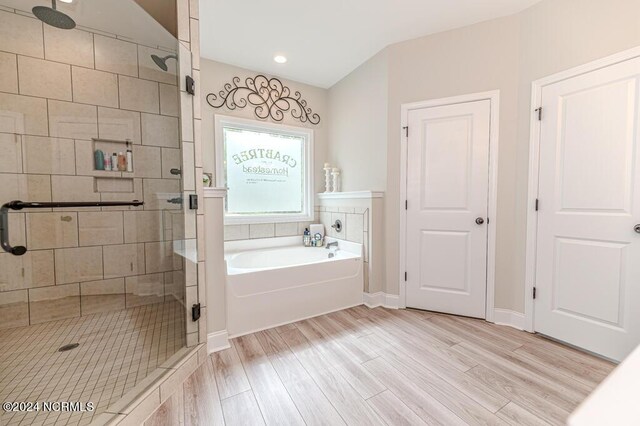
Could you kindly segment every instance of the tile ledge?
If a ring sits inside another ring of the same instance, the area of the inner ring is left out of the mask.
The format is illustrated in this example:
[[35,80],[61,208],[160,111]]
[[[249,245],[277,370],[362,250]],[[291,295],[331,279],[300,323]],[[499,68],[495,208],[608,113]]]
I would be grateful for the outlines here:
[[219,187],[205,187],[204,190],[204,198],[223,198],[226,196],[227,188]]
[[320,193],[316,194],[320,200],[335,199],[359,199],[380,198],[384,198],[384,192],[380,191],[354,191],[350,192],[340,192]]

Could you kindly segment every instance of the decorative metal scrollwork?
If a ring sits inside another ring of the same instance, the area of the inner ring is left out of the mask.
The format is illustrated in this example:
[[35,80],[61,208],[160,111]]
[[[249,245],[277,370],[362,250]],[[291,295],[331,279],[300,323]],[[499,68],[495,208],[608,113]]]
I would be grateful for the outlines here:
[[295,91],[292,96],[290,88],[286,86],[277,78],[268,78],[262,74],[254,77],[246,77],[244,86],[240,85],[242,78],[234,77],[231,83],[226,83],[223,89],[218,94],[210,93],[206,96],[207,103],[214,108],[226,107],[230,110],[252,106],[257,117],[261,119],[272,119],[279,122],[283,120],[286,112],[290,112],[292,117],[304,123],[308,122],[314,125],[320,123],[320,116],[309,107],[299,91]]

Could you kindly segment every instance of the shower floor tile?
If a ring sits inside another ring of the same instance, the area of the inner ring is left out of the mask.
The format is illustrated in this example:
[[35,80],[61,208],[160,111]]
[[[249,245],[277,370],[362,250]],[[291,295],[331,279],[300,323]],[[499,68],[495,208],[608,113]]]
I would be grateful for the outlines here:
[[[160,365],[185,345],[185,309],[179,302],[172,301],[113,312],[86,316],[0,331],[0,402],[72,401],[93,402],[95,408],[93,412],[0,412],[0,425],[44,424],[69,425],[88,424],[94,416],[104,411]],[[80,347],[64,352],[57,351],[61,346],[78,342]]]

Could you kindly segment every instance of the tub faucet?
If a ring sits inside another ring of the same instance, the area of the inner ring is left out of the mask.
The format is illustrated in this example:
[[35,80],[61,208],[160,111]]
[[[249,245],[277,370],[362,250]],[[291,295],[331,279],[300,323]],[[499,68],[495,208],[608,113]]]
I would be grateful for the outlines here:
[[326,249],[330,249],[332,247],[336,247],[334,248],[338,249],[338,242],[331,242],[326,244]]

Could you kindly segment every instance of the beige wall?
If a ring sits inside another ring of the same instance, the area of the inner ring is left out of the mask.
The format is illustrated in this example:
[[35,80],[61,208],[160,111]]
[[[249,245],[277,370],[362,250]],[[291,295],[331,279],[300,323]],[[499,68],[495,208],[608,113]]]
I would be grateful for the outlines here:
[[[202,59],[201,64],[201,73],[202,133],[204,172],[213,174],[215,179],[215,163],[214,116],[218,114],[257,120],[253,108],[249,107],[242,109],[230,110],[226,108],[215,109],[206,102],[206,95],[210,93],[218,94],[225,84],[230,83],[235,76],[240,77],[242,85],[247,77],[253,77],[261,73],[210,60]],[[287,80],[281,79],[284,85],[291,89],[291,93],[300,92],[310,108],[321,117],[320,123],[316,125],[301,122],[293,118],[287,113],[281,123],[287,125],[314,129],[314,176],[316,192],[324,191],[324,174],[322,167],[327,158],[329,119],[327,103],[327,90]],[[267,238],[282,236],[302,235],[309,222],[290,223],[243,225],[231,225],[225,227],[225,240],[233,240],[255,238]]]
[[[218,93],[226,83],[230,83],[235,76],[240,77],[243,84],[246,77],[252,77],[261,73],[209,60],[203,59],[201,63],[201,71],[202,121],[203,159],[204,171],[215,175],[214,115],[219,114],[257,120],[253,109],[248,107],[231,111],[226,108],[214,109],[206,101],[206,93]],[[318,191],[324,186],[322,166],[327,157],[328,133],[327,90],[287,80],[281,79],[284,85],[290,87],[292,94],[299,90],[303,99],[307,100],[309,107],[321,117],[321,122],[317,125],[301,122],[292,118],[290,114],[286,114],[281,124],[309,128],[314,130],[315,186]]]
[[[515,140],[517,131],[515,106],[517,102],[518,82],[516,73],[518,62],[518,18],[508,17],[398,44],[389,47],[389,122],[387,159],[388,175],[386,220],[387,268],[387,292],[397,294],[399,290],[399,261],[398,257],[399,233],[400,143],[400,107],[402,103],[453,96],[499,89],[501,97],[498,205],[496,289],[498,301],[504,302],[503,294],[509,294],[509,288],[513,285],[515,273],[511,257],[514,249],[513,235],[515,231]],[[498,302],[496,306],[515,308],[515,304]]]
[[178,37],[177,30],[177,13],[176,0],[135,0],[143,9],[157,21],[175,37]]
[[640,45],[640,0],[547,0],[520,14],[520,33],[519,84],[517,149],[515,162],[516,166],[516,229],[513,258],[516,263],[514,284],[505,290],[503,307],[508,300],[513,300],[515,310],[523,311],[524,299],[527,186],[529,154],[529,124],[528,116],[531,106],[531,81]]
[[331,164],[342,169],[342,191],[372,190],[377,191],[384,190],[386,186],[387,113],[388,81],[386,51],[382,51],[362,65],[330,89],[328,98],[329,132],[330,143],[328,147],[328,159]]
[[[501,93],[497,236],[496,307],[524,312],[524,272],[530,103],[531,82],[536,79],[640,44],[640,2],[632,0],[545,0],[519,14],[392,45],[330,89],[330,108],[341,108],[336,102],[347,102],[356,91],[365,96],[379,89],[381,79],[371,78],[369,67],[377,63],[378,75],[383,75],[386,66],[388,93],[386,104],[388,111],[386,182],[386,190],[385,237],[387,267],[385,289],[387,293],[397,294],[399,290],[399,223],[400,105],[405,103],[499,89]],[[348,189],[368,189],[380,184],[377,175],[368,175],[362,165],[377,161],[377,150],[368,149],[367,145],[356,145],[360,157],[353,159],[347,145],[371,139],[370,123],[363,122],[356,127],[348,123],[332,129],[328,152],[338,160],[349,158],[349,164],[341,164],[347,174],[351,166],[359,168],[367,180],[348,181]],[[342,108],[348,117],[354,114],[350,108]],[[383,109],[384,98],[378,106]],[[355,122],[363,120],[356,115]]]

